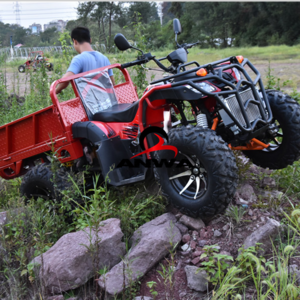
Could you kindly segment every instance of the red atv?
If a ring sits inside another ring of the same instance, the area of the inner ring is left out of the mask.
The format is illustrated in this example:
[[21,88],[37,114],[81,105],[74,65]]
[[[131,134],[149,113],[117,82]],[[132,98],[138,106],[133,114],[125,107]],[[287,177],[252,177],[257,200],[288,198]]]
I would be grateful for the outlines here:
[[[7,179],[24,175],[20,191],[27,197],[42,197],[58,198],[55,187],[62,189],[66,187],[66,180],[69,170],[78,171],[88,165],[91,172],[100,172],[104,178],[108,176],[110,185],[119,186],[144,181],[153,172],[157,180],[161,184],[163,193],[173,205],[188,215],[194,216],[209,217],[224,211],[234,195],[238,180],[236,163],[232,150],[236,149],[241,150],[258,165],[274,169],[284,168],[299,158],[300,150],[300,108],[297,102],[288,96],[277,91],[265,91],[258,71],[249,61],[240,56],[235,56],[200,66],[197,62],[187,63],[187,49],[195,44],[177,44],[177,49],[164,58],[158,60],[150,53],[140,55],[137,60],[122,65],[116,64],[55,81],[49,90],[53,105],[23,118],[0,127],[0,175]],[[144,64],[152,60],[163,70],[170,73],[168,77],[152,82],[145,92],[142,98],[138,99],[134,86],[126,69],[131,66]],[[64,103],[59,102],[54,90],[59,82],[71,82],[76,97]],[[64,165],[55,176],[59,183],[54,186],[49,157],[51,143],[59,155],[59,159]],[[115,86],[111,83],[107,69],[119,68],[124,76],[124,82]],[[116,34],[115,43],[121,51],[132,47],[122,34]],[[173,27],[177,38],[181,31],[180,22],[175,18]],[[171,66],[165,67],[160,61],[167,60]],[[194,64],[194,69],[185,69]]]
[[47,61],[49,60],[43,55],[43,51],[34,51],[29,54],[26,62],[18,67],[18,71],[21,73],[24,73],[26,69],[31,69],[32,67],[35,71],[43,65],[50,71],[54,70],[53,69],[53,64]]

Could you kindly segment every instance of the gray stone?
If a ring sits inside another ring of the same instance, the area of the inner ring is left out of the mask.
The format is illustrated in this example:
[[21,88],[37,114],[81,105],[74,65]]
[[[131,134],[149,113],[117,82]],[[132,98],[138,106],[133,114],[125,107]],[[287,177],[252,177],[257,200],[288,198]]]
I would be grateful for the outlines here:
[[237,156],[237,159],[239,163],[245,165],[249,163],[250,159],[244,156],[239,156],[241,155]]
[[180,248],[184,251],[190,251],[191,249],[191,248],[187,242],[186,244],[185,244]]
[[276,183],[274,178],[270,177],[264,177],[261,184],[261,187],[266,188],[274,188],[276,187]]
[[243,239],[243,235],[241,234],[236,234],[236,237],[239,239]]
[[293,278],[297,284],[298,285],[300,285],[300,271],[298,265],[294,264],[289,266],[289,272],[293,281]]
[[252,233],[245,239],[244,244],[244,248],[246,249],[252,246],[256,246],[256,243],[261,243],[263,244],[262,249],[262,253],[263,253],[268,250],[267,249],[272,247],[271,239],[274,239],[280,232],[283,228],[279,222],[273,219],[267,218],[267,222]]
[[175,223],[175,226],[180,230],[181,234],[186,234],[188,232],[188,228],[184,225],[179,222]]
[[193,292],[188,296],[190,297],[185,299],[192,300],[203,300],[206,294],[207,293],[199,292],[193,291],[195,292]]
[[279,200],[280,200],[283,195],[283,192],[281,192],[276,190],[274,191],[262,191],[262,193],[261,194],[263,199],[274,200],[274,199]]
[[153,300],[153,298],[146,296],[137,296],[139,297],[135,297],[134,300]]
[[[97,235],[95,231],[88,228],[77,232],[69,233],[61,237],[48,251],[43,254],[43,265],[39,269],[39,276],[44,276],[43,281],[48,293],[53,294],[77,288],[85,283],[93,276],[95,271],[102,269],[106,266],[109,269],[119,262],[125,253],[125,244],[121,241],[123,236],[120,226],[120,219],[111,218],[102,222]],[[42,259],[40,255],[31,262],[42,265]],[[95,248],[97,241],[99,246],[98,253],[93,253],[88,249]]]
[[221,217],[215,218],[209,222],[209,225],[212,226],[217,225],[219,223],[224,221],[224,216],[219,216]]
[[186,234],[182,236],[182,241],[183,243],[187,243],[191,240],[191,236],[188,234]]
[[249,208],[248,214],[249,216],[253,216],[253,211],[250,209]]
[[183,257],[186,256],[188,256],[190,253],[190,251],[182,251],[181,254]]
[[180,218],[180,222],[187,226],[188,228],[199,231],[201,229],[205,227],[205,226],[204,222],[200,219],[199,218],[197,219],[184,215]]
[[187,278],[187,283],[189,288],[196,291],[200,292],[204,292],[207,291],[208,287],[208,283],[207,276],[208,278],[206,271],[202,270],[200,270],[196,275],[197,270],[199,270],[199,268],[195,266],[187,266],[189,265],[185,266],[185,270]]
[[257,201],[257,197],[252,186],[248,184],[243,184],[240,188],[239,187],[237,191],[238,193],[240,198],[241,198],[240,200],[242,203],[241,199],[245,201],[250,202],[255,202]]
[[7,220],[7,213],[9,212],[3,211],[5,212],[0,212],[0,227],[4,226],[6,224]]
[[219,254],[230,256],[232,256],[230,252],[223,250],[219,252],[221,253]]
[[223,226],[222,229],[223,231],[227,231],[230,227],[230,226],[231,225],[227,224]]
[[215,230],[214,232],[214,236],[217,237],[223,236],[222,235],[222,234],[219,230]]
[[143,225],[135,231],[130,241],[131,248],[123,260],[123,261],[113,267],[109,272],[102,276],[100,278],[98,282],[101,288],[105,289],[107,294],[111,296],[122,292],[124,283],[127,288],[129,281],[134,282],[146,273],[163,258],[167,255],[172,248],[181,241],[181,234],[179,230],[175,225],[176,219],[174,215],[170,213],[166,213]]
[[200,240],[199,242],[198,240],[198,244],[200,247],[204,247],[207,243],[207,241],[205,240]]

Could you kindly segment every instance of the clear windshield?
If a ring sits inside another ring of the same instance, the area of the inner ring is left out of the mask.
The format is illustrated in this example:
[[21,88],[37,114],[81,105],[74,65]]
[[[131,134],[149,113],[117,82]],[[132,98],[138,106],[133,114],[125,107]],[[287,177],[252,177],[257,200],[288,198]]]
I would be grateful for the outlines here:
[[118,104],[117,98],[107,69],[106,70],[88,74],[75,80],[76,85],[83,103],[87,111],[88,116],[94,115],[96,113],[102,111],[111,107],[114,105]]

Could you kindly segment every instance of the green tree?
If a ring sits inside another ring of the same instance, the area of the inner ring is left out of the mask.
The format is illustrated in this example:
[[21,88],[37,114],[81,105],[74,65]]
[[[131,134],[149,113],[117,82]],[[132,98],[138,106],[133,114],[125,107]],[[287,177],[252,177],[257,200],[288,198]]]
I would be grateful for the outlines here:
[[[97,22],[98,27],[99,39],[99,43],[104,43],[106,47],[110,48],[112,43],[112,25],[113,19],[117,19],[121,12],[120,5],[113,2],[88,2],[80,3],[77,10],[80,20],[84,23],[82,24],[86,25],[89,17],[92,20]],[[108,32],[106,32],[107,24],[108,26]]]
[[40,37],[42,42],[45,42],[49,44],[54,44],[58,37],[58,32],[56,28],[57,27],[51,27],[45,30],[45,31],[40,33]]
[[147,24],[151,22],[151,21],[158,20],[157,7],[156,3],[154,2],[130,2],[130,5],[128,11],[128,18],[130,22],[132,21],[136,23],[137,23],[139,18],[136,13],[137,12],[138,12],[140,17],[141,17],[141,21],[143,24]]
[[176,18],[180,18],[182,16],[183,12],[183,7],[184,3],[180,2],[172,2],[170,7],[168,11],[172,13],[173,13]]

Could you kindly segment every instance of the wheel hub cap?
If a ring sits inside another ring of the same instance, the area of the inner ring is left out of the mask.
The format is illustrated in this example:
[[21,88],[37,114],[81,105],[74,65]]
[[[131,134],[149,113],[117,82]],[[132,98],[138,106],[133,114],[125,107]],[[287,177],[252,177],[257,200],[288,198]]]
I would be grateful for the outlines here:
[[170,179],[168,180],[174,180],[174,179],[186,176],[190,176],[190,177],[187,183],[184,187],[179,193],[180,195],[191,186],[191,185],[194,181],[196,185],[196,191],[194,197],[195,200],[200,189],[200,185],[201,179],[204,183],[204,188],[206,191],[207,187],[207,186],[205,178],[201,172],[205,171],[205,169],[204,168],[200,168],[200,163],[195,163],[191,158],[186,155],[182,153],[180,153],[187,157],[192,164],[193,167],[190,169],[178,174],[168,178]]

